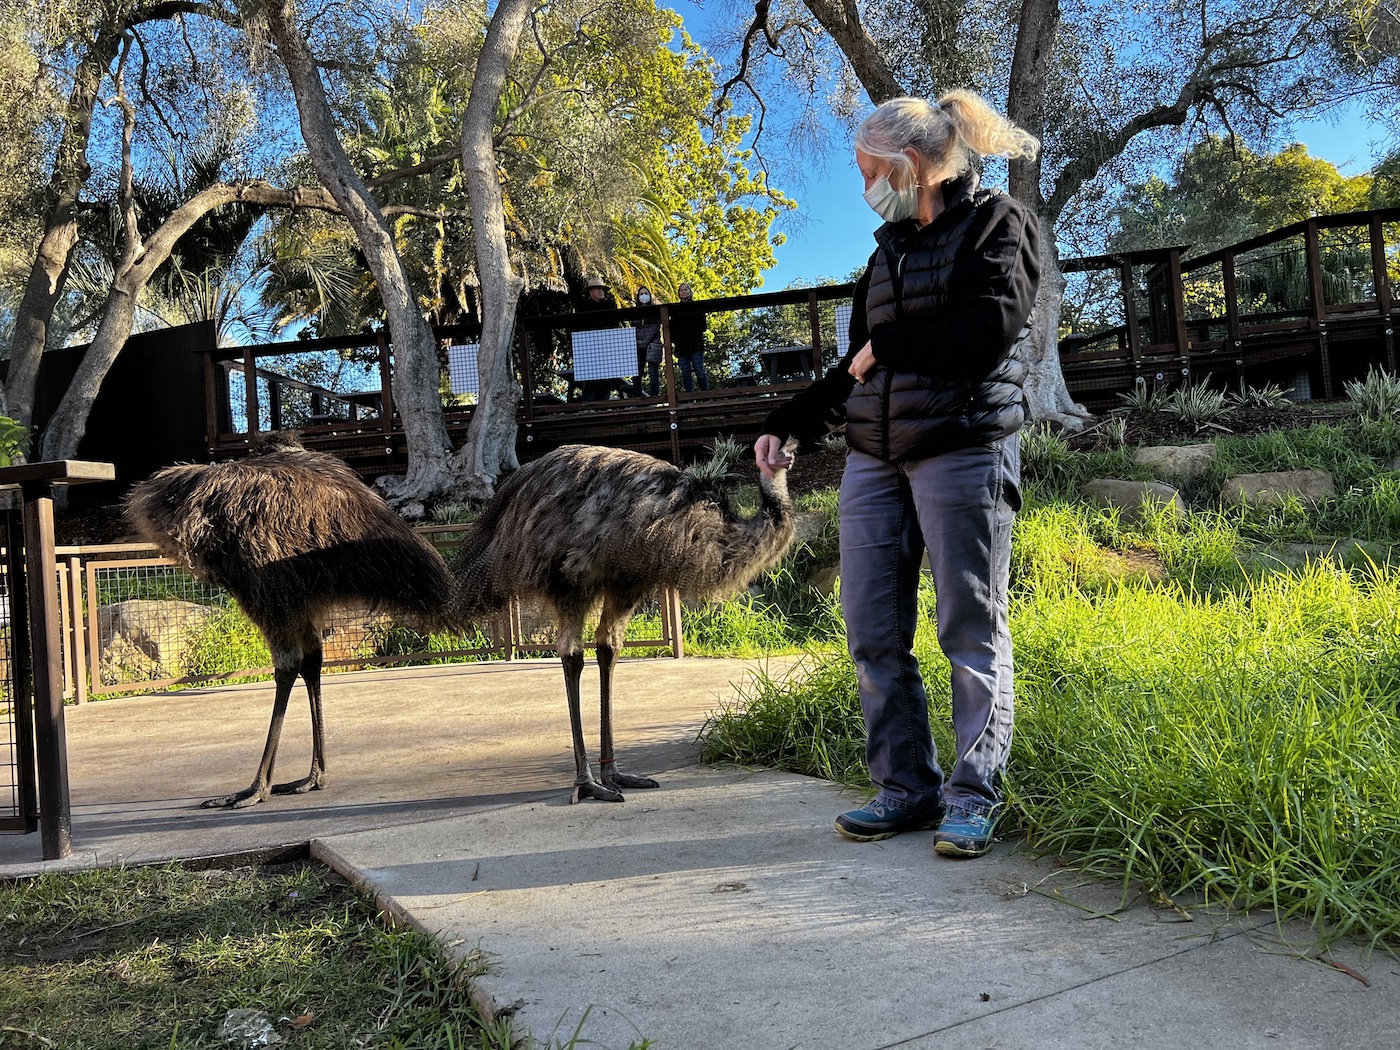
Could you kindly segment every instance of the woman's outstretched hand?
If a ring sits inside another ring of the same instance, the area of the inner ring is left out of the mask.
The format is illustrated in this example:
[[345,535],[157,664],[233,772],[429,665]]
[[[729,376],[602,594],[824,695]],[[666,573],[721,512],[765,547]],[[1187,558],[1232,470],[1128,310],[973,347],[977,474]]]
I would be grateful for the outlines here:
[[756,440],[754,447],[756,463],[760,471],[766,476],[771,478],[776,470],[790,465],[792,459],[782,451],[783,440],[771,434],[763,434]]

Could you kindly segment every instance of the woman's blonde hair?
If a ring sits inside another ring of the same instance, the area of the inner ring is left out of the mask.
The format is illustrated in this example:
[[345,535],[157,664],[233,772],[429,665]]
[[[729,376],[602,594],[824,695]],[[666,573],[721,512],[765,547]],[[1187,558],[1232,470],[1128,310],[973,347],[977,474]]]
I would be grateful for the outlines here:
[[1040,143],[1031,135],[997,112],[978,94],[966,90],[955,90],[947,93],[935,103],[921,98],[901,97],[885,101],[857,128],[855,146],[872,157],[887,161],[906,175],[912,174],[913,165],[902,151],[910,146],[934,162],[938,170],[948,170],[951,176],[961,175],[970,165],[969,150],[984,156],[1035,158]]

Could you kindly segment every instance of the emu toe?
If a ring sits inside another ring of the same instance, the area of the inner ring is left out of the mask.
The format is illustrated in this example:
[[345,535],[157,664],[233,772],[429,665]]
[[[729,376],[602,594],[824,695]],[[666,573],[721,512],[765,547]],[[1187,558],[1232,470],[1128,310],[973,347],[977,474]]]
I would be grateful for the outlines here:
[[201,808],[229,808],[236,809],[247,808],[264,801],[267,796],[267,791],[256,784],[238,793],[207,799],[201,803]]
[[653,789],[661,787],[659,782],[653,779],[620,772],[612,772],[603,775],[603,784],[616,789],[624,788],[635,789]]
[[625,801],[623,794],[618,790],[595,781],[589,780],[575,785],[570,804],[576,804],[586,799],[608,802],[621,802]]
[[325,786],[326,780],[325,774],[313,770],[310,775],[299,780],[273,785],[270,791],[274,794],[302,794],[314,790],[319,790]]

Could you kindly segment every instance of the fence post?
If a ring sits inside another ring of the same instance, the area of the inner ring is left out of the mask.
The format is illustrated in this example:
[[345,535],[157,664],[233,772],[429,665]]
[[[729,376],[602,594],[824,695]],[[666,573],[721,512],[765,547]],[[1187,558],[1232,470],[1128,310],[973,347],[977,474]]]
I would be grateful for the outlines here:
[[1174,339],[1181,362],[1182,378],[1183,383],[1187,382],[1190,374],[1190,353],[1191,343],[1187,334],[1184,300],[1183,276],[1179,249],[1173,248],[1169,250],[1168,261],[1169,301]]
[[676,589],[668,588],[663,591],[663,601],[668,611],[668,618],[670,622],[670,627],[673,657],[679,659],[684,657],[684,645],[682,625],[682,612],[680,592]]
[[71,826],[63,701],[63,636],[57,587],[52,488],[58,484],[116,480],[113,464],[75,461],[53,461],[0,468],[0,488],[18,488],[22,497],[24,598],[27,610],[30,698],[32,703],[34,739],[38,773],[39,822],[44,860],[62,859],[72,853]]
[[[812,353],[813,379],[820,379],[824,373],[821,339],[821,328],[819,306],[816,289],[808,289],[808,305]],[[840,336],[836,333],[838,344]]]
[[1140,374],[1141,362],[1141,340],[1135,293],[1134,281],[1131,260],[1123,259],[1120,265],[1120,280],[1124,303],[1125,319],[1129,342],[1129,350],[1135,375]]
[[68,577],[71,590],[70,605],[72,612],[70,623],[72,634],[72,650],[71,667],[74,683],[75,703],[80,704],[87,702],[89,687],[87,672],[87,664],[85,618],[83,613],[84,597],[83,578],[84,574],[81,559],[75,556],[69,559]]
[[243,362],[245,393],[245,434],[251,437],[256,436],[260,431],[260,408],[257,389],[257,373],[255,348],[250,345],[244,348]]

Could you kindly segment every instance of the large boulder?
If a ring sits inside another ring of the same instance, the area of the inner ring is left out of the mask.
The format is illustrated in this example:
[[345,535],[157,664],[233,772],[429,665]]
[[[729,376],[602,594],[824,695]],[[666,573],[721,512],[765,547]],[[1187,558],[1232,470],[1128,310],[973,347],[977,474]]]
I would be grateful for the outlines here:
[[1169,485],[1158,482],[1145,482],[1116,479],[1092,479],[1081,486],[1081,494],[1086,498],[1100,504],[1118,508],[1123,521],[1130,524],[1139,520],[1148,509],[1155,506],[1163,506],[1183,515],[1187,513],[1187,508],[1176,489]]
[[1149,446],[1138,448],[1134,455],[1135,461],[1170,477],[1191,478],[1207,473],[1217,459],[1218,449],[1214,443],[1178,446]]
[[1338,495],[1335,482],[1330,473],[1322,470],[1291,471],[1243,474],[1226,479],[1221,489],[1221,498],[1225,503],[1259,506],[1281,503],[1293,498],[1312,503]]
[[101,607],[98,612],[99,665],[102,682],[106,684],[175,677],[183,673],[183,662],[192,637],[219,610],[200,604],[177,600],[134,599]]

